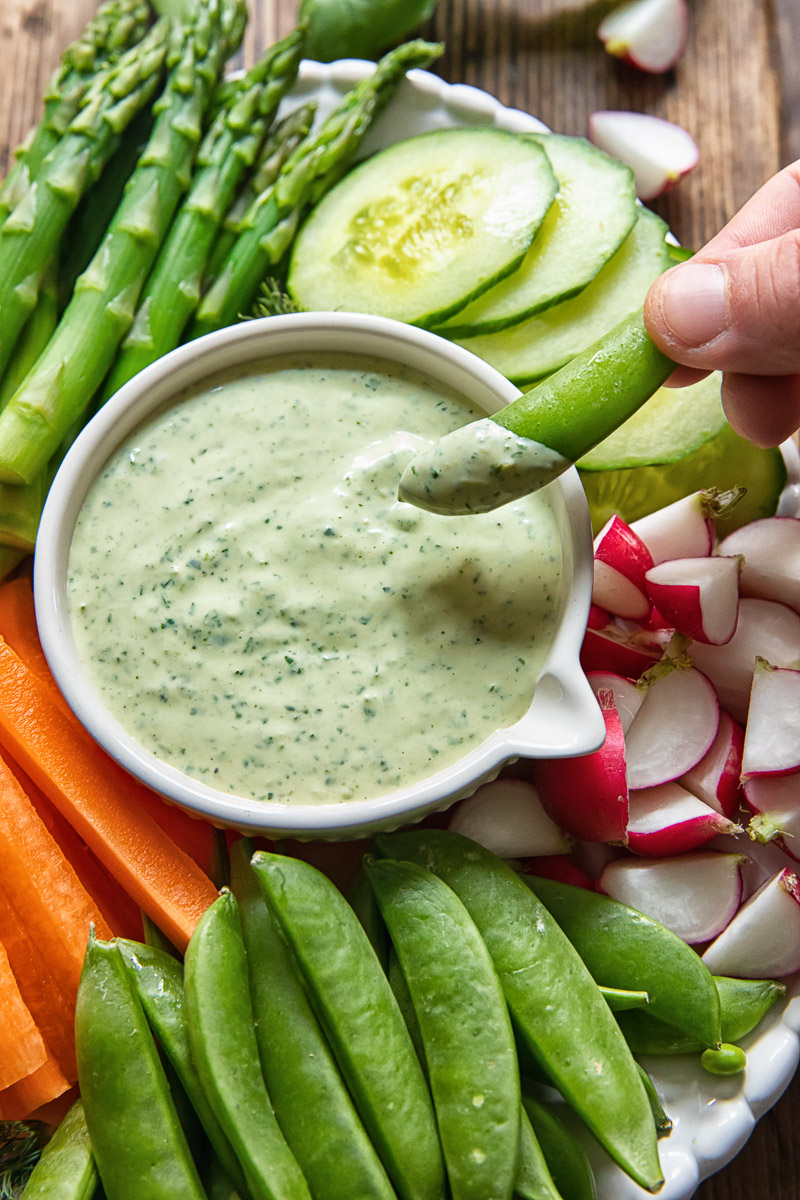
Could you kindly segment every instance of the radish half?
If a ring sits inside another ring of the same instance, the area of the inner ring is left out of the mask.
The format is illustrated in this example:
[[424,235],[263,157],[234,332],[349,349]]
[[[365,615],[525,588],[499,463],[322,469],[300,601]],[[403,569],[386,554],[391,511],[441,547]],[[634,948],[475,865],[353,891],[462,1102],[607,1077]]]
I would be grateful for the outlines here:
[[674,857],[654,859],[618,858],[606,866],[597,884],[599,890],[660,922],[689,944],[700,944],[716,936],[729,924],[741,902],[743,855],[720,853],[713,851],[698,851]]
[[626,779],[624,734],[611,691],[602,688],[597,697],[606,726],[606,738],[601,748],[592,754],[570,758],[541,760],[536,763],[534,779],[544,810],[559,827],[570,835],[585,841],[624,842],[628,820],[628,795]]
[[688,16],[685,0],[630,0],[606,16],[598,28],[598,36],[608,52],[643,70],[653,73],[664,73],[675,65],[683,52],[687,38]]
[[692,768],[680,778],[679,782],[706,804],[733,820],[739,811],[741,795],[740,783],[744,730],[723,708],[720,712],[717,734],[707,754]]
[[586,676],[596,696],[603,688],[610,691],[622,725],[623,732],[627,732],[642,703],[645,693],[643,689],[638,687],[632,680],[611,672],[591,672]]
[[594,579],[592,593],[592,602],[617,616],[641,620],[649,615],[651,606],[646,590],[645,575],[653,561],[645,545],[619,516],[612,516],[594,540]]
[[697,849],[718,835],[739,832],[740,828],[717,811],[704,803],[675,781],[654,787],[629,791],[628,849],[637,854],[651,856],[663,856],[680,854]]
[[522,864],[522,872],[589,890],[595,890],[594,880],[568,857],[561,855],[554,855],[541,857],[532,857]]
[[671,635],[668,630],[665,637],[656,631],[627,632],[612,624],[601,630],[587,629],[581,651],[580,659],[584,672],[605,671],[635,679],[661,659],[665,643],[669,641]]
[[736,630],[731,640],[723,646],[714,646],[694,641],[687,649],[687,654],[694,664],[710,678],[717,690],[721,705],[743,724],[747,718],[756,657],[761,656],[777,666],[792,666],[800,660],[800,615],[784,604],[760,599],[741,599]]
[[510,858],[562,854],[570,850],[570,842],[545,812],[533,785],[521,779],[501,778],[483,785],[457,806],[449,823],[450,829],[470,838],[502,858]]
[[744,781],[752,776],[785,774],[800,770],[800,670],[772,667],[763,657],[757,657],[755,665],[743,754],[742,773]]
[[720,507],[720,494],[715,488],[693,493],[647,515],[632,523],[631,528],[645,543],[650,551],[655,565],[666,560],[711,555],[716,535],[713,517]]
[[647,588],[651,599],[662,618],[680,632],[693,639],[706,643],[720,645],[729,642],[735,630],[738,616],[740,559],[736,557],[693,557],[663,561],[649,570],[646,575]]
[[691,667],[675,665],[651,684],[625,738],[628,786],[632,789],[649,788],[678,778],[700,762],[712,745],[718,729],[719,707],[714,687],[703,674]]
[[754,521],[729,534],[720,544],[719,553],[726,555],[742,555],[744,559],[740,581],[740,593],[745,596],[775,600],[789,605],[800,612],[800,519],[791,517],[772,517]]
[[726,928],[704,952],[703,961],[713,974],[746,978],[781,978],[800,969],[800,881],[791,869],[785,868],[769,880],[742,906]]
[[790,775],[764,776],[748,780],[744,786],[744,794],[747,806],[754,815],[748,827],[749,836],[763,845],[774,842],[781,847],[788,856],[796,861],[800,861],[800,772]]
[[675,124],[649,114],[620,111],[598,111],[589,117],[589,139],[601,149],[629,166],[634,173],[637,194],[641,200],[654,199],[672,187],[697,164],[699,157],[697,145],[686,130]]

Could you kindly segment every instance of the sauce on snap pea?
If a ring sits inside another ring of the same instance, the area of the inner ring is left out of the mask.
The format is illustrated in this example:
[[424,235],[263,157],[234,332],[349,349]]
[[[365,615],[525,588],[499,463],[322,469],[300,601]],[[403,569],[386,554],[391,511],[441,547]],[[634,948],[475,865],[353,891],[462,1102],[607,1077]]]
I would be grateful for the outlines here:
[[274,802],[327,803],[385,795],[449,765],[526,711],[555,626],[561,566],[556,520],[545,497],[536,495],[487,515],[439,518],[397,500],[397,480],[416,452],[480,414],[457,395],[413,371],[380,362],[317,354],[313,362],[294,357],[214,378],[155,415],[121,446],[94,483],[79,516],[70,552],[68,582],[71,623],[79,652],[107,708],[145,748],[195,778],[230,793]]

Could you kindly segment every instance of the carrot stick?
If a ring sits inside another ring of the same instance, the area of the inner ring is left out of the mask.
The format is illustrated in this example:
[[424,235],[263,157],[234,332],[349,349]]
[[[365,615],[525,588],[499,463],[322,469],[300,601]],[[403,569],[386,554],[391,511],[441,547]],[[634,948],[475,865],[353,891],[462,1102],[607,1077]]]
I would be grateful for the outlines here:
[[24,1079],[19,1081],[0,1093],[0,1117],[5,1120],[22,1120],[35,1110],[57,1098],[70,1088],[71,1083],[63,1074],[55,1058],[50,1056],[44,1064]]
[[21,995],[4,946],[0,943],[0,1028],[0,1089],[6,1088],[31,1074],[46,1062],[48,1055],[43,1039]]
[[28,575],[21,575],[0,585],[0,634],[48,690],[50,697],[66,711],[68,707],[55,682],[40,643],[36,621],[32,583]]
[[72,723],[47,695],[46,689],[4,641],[0,641],[0,740],[14,759],[42,790],[130,895],[180,950],[184,950],[199,918],[217,896],[215,887],[193,860],[178,847],[144,808],[130,803],[130,777],[98,751],[88,735],[79,736]]

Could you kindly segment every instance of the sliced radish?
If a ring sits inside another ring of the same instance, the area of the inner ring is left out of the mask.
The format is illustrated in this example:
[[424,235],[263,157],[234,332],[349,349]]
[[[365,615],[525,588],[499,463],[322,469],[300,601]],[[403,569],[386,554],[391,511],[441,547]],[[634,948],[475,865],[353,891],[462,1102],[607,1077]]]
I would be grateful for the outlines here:
[[729,924],[741,901],[743,855],[719,853],[714,851],[699,851],[674,857],[654,859],[619,858],[607,865],[598,882],[599,890],[660,922],[690,944],[700,944],[718,935]]
[[800,670],[772,667],[763,657],[757,657],[755,665],[743,754],[742,773],[744,781],[752,776],[785,774],[800,770]]
[[571,854],[572,861],[594,881],[599,878],[607,864],[625,853],[624,848],[618,845],[612,846],[607,843],[584,841],[576,841]]
[[723,646],[714,646],[692,641],[687,650],[688,657],[714,682],[722,705],[741,723],[746,722],[756,657],[760,656],[780,667],[794,666],[800,659],[800,615],[787,606],[773,601],[757,599],[741,599],[737,627],[732,639]]
[[736,557],[716,557],[693,557],[663,561],[649,570],[646,576],[647,587],[651,600],[665,620],[681,633],[698,641],[718,645],[729,642],[735,631],[738,613],[740,559]]
[[780,601],[800,612],[800,519],[792,517],[772,517],[754,521],[729,534],[720,544],[719,553],[727,555],[742,555],[744,559],[740,581],[741,595]]
[[791,869],[785,868],[770,879],[742,906],[725,929],[705,951],[703,961],[713,974],[746,978],[781,978],[800,969],[800,881]]
[[720,834],[728,834],[740,831],[739,827],[674,781],[654,787],[630,791],[629,799],[628,848],[634,853],[650,856],[662,856],[680,854],[697,849]]
[[601,689],[597,696],[606,726],[606,738],[599,750],[591,754],[572,758],[540,760],[536,765],[535,781],[539,796],[546,812],[565,832],[584,841],[617,842],[624,841],[628,818],[624,736],[621,722],[609,690]]
[[638,631],[634,633],[627,632],[612,624],[601,630],[587,629],[581,651],[581,664],[585,672],[607,671],[633,679],[639,678],[642,674],[662,657],[664,646],[669,640],[669,634],[663,636],[657,631]]
[[483,785],[470,797],[461,802],[455,810],[449,824],[449,828],[470,838],[502,858],[541,856],[564,853],[570,849],[570,842],[545,812],[533,784],[520,779],[500,778]]
[[747,805],[754,815],[748,826],[748,832],[752,839],[764,845],[774,842],[796,861],[800,861],[800,772],[794,774],[777,776],[762,776],[748,780],[744,785],[744,794]]
[[611,614],[592,602],[587,621],[588,628],[593,629],[604,629],[611,621]]
[[656,565],[668,559],[709,556],[712,552],[715,539],[715,528],[713,518],[719,494],[715,488],[691,494],[632,523],[631,528],[646,544]]
[[679,782],[706,804],[730,819],[734,819],[739,809],[741,796],[740,781],[744,731],[723,708],[720,712],[717,734],[707,754],[692,768],[680,778]]
[[719,718],[719,707],[714,687],[703,674],[691,667],[675,664],[657,676],[646,692],[641,706],[626,735],[626,757],[629,788],[648,788],[677,779],[697,764],[709,750],[717,733]]
[[672,187],[697,164],[699,157],[697,145],[686,130],[675,124],[649,114],[619,111],[599,111],[589,117],[589,139],[601,149],[629,166],[634,172],[637,194],[643,200],[653,199]]
[[595,890],[594,880],[568,857],[561,855],[553,855],[544,857],[534,857],[527,860],[522,867],[524,873],[534,875],[590,890]]
[[640,620],[648,616],[651,606],[646,590],[645,575],[653,561],[645,545],[620,517],[612,516],[594,540],[594,580],[592,594],[593,603],[618,616]]
[[587,677],[590,685],[597,696],[602,688],[610,691],[622,725],[623,733],[627,731],[642,703],[645,692],[631,680],[612,672],[590,672]]
[[607,15],[598,28],[598,36],[608,52],[643,70],[654,73],[664,73],[677,63],[685,47],[688,24],[688,15],[685,0],[630,0]]

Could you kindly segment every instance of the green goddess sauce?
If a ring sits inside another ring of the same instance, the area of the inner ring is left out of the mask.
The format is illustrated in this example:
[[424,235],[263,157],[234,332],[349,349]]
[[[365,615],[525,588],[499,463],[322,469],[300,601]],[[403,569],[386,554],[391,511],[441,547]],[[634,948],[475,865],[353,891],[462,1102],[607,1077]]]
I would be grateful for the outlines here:
[[81,658],[107,707],[142,746],[187,774],[222,791],[263,800],[315,804],[376,797],[413,783],[451,764],[494,732],[525,714],[556,623],[561,558],[555,519],[544,496],[532,496],[486,515],[435,517],[397,499],[398,478],[415,454],[453,429],[482,415],[453,393],[410,370],[323,354],[310,362],[293,357],[217,378],[157,414],[124,443],[92,486],[77,522],[70,554],[68,587],[72,627]]

